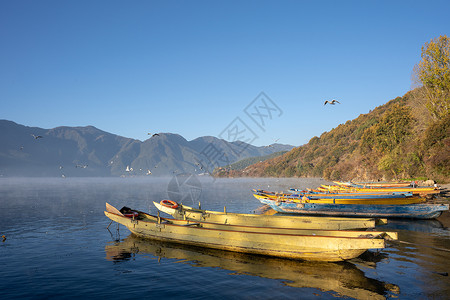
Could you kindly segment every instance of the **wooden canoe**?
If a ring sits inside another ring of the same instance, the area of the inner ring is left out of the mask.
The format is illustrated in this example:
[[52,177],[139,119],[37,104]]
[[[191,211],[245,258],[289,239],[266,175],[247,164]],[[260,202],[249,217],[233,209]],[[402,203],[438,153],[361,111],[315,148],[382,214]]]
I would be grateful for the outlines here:
[[261,203],[269,205],[277,212],[293,214],[294,213],[308,215],[340,216],[353,217],[368,217],[391,218],[403,218],[426,219],[431,219],[439,217],[443,211],[449,210],[449,204],[420,204],[398,205],[372,205],[350,204],[326,204],[304,203],[297,203],[290,201],[276,201],[269,198],[259,198]]
[[[312,194],[314,195],[318,194],[323,195],[337,195],[360,196],[378,196],[376,197],[385,196],[394,196],[403,195],[406,197],[410,197],[414,195],[413,192],[407,191],[400,192],[385,190],[387,191],[349,191],[344,189],[333,191],[331,191],[322,187],[318,187],[317,189],[312,189],[302,190],[295,188],[290,188],[288,193],[295,194]],[[258,191],[266,192],[268,191],[262,190],[253,190]]]
[[412,183],[410,182],[346,182],[334,181],[333,183],[337,184],[338,185],[352,187],[350,186],[359,187],[380,187],[384,188],[395,187],[412,187]]
[[412,192],[378,192],[374,191],[358,192],[332,191],[328,191],[310,190],[306,191],[293,188],[289,189],[289,193],[277,193],[269,191],[263,190],[258,190],[254,189],[253,192],[255,193],[276,196],[290,197],[299,198],[305,196],[313,198],[337,198],[360,199],[390,198],[406,198],[414,196]]
[[153,202],[156,207],[161,211],[170,215],[177,219],[200,221],[223,224],[240,225],[245,225],[263,227],[291,228],[310,229],[346,230],[355,229],[363,229],[372,228],[378,225],[386,224],[387,220],[383,219],[367,218],[353,218],[331,217],[301,216],[290,216],[245,214],[213,211],[197,209],[181,204],[176,208],[172,208]]
[[133,211],[138,213],[137,217],[129,217],[105,210],[105,215],[112,220],[127,227],[133,233],[141,237],[196,246],[237,252],[271,256],[285,258],[318,261],[342,261],[357,257],[369,249],[381,249],[385,247],[385,235],[373,235],[365,231],[359,232],[360,236],[355,236],[355,232],[351,232],[347,236],[343,235],[346,231],[341,231],[340,236],[307,234],[293,234],[273,232],[266,232],[267,228],[251,228],[243,226],[218,224],[185,220],[168,219],[150,215],[139,211]]
[[393,187],[389,188],[377,187],[368,187],[364,188],[354,187],[346,187],[334,185],[322,185],[318,189],[322,191],[346,192],[404,192],[410,192],[414,194],[425,195],[432,195],[440,193],[440,189],[435,187]]
[[310,193],[289,195],[287,194],[271,194],[259,192],[254,192],[254,197],[258,199],[261,198],[269,198],[278,201],[291,201],[299,203],[333,204],[351,204],[374,205],[385,204],[396,205],[400,205],[422,203],[428,201],[424,198],[418,197],[406,196],[403,194],[379,195],[372,195],[330,194],[316,194]]
[[[389,239],[396,240],[398,237],[396,232],[381,232],[372,230],[368,231],[352,230],[343,230],[335,229],[333,230],[321,228],[314,228],[316,229],[297,227],[293,228],[279,227],[274,227],[274,223],[266,223],[270,226],[258,226],[254,224],[250,224],[249,222],[240,222],[240,224],[232,223],[225,219],[225,222],[213,222],[209,218],[207,222],[202,217],[193,219],[189,214],[194,212],[196,210],[183,208],[182,209],[185,213],[183,218],[176,218],[176,220],[189,220],[195,222],[200,222],[205,227],[219,229],[224,229],[235,228],[241,231],[249,231],[271,233],[287,234],[306,235],[315,235],[338,236],[345,236],[358,237],[362,235],[383,236],[389,236]],[[170,208],[157,203],[153,202],[160,211],[169,212]],[[226,214],[215,212],[217,217],[219,215],[226,216],[228,215]],[[277,218],[285,218],[288,216],[277,216]],[[180,216],[180,214],[174,213],[174,215]],[[300,217],[290,217],[299,219]],[[332,219],[326,217],[322,219]],[[314,217],[318,219],[322,217]],[[349,218],[345,218],[346,222]],[[177,208],[176,210],[181,211]]]

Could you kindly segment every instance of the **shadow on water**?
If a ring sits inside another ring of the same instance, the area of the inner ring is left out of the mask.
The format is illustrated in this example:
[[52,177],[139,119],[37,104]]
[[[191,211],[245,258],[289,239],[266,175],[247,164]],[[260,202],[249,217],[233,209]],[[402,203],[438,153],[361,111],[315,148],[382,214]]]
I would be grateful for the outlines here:
[[385,230],[385,229],[396,230],[402,230],[416,232],[431,233],[442,234],[446,235],[446,231],[448,234],[448,231],[439,220],[434,219],[430,220],[425,220],[403,219],[389,219],[387,224],[381,226],[378,228]]
[[[121,241],[109,242],[105,247],[106,259],[118,263],[133,259],[137,260],[142,255],[150,255],[158,259],[158,263],[162,259],[175,259],[174,263],[185,263],[194,267],[219,268],[233,272],[228,275],[251,275],[271,279],[280,280],[287,286],[299,288],[313,288],[339,296],[350,297],[358,299],[384,299],[389,296],[394,296],[400,293],[398,286],[367,277],[364,273],[353,264],[348,262],[333,263],[300,261],[275,258],[188,246],[143,239],[131,234]],[[384,256],[374,255],[369,252],[360,258],[359,262],[372,262],[382,260]]]

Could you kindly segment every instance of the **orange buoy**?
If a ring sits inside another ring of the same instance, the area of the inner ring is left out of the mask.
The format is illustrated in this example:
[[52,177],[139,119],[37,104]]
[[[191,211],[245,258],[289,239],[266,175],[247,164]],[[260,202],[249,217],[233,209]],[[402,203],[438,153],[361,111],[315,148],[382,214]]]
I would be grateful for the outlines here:
[[174,209],[178,208],[178,204],[174,201],[170,200],[162,200],[160,203],[161,205]]

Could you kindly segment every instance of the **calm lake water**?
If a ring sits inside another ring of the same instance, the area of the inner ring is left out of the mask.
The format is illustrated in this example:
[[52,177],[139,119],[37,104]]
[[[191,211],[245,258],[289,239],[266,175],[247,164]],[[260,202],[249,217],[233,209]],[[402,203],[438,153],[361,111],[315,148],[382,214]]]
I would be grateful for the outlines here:
[[251,188],[262,188],[277,191],[285,190],[290,187],[312,188],[326,182],[319,179],[214,179],[207,177],[177,177],[171,178],[82,178],[20,179],[0,178],[0,235],[6,235],[6,240],[0,243],[0,299],[35,298],[96,298],[131,299],[135,297],[181,299],[331,299],[339,298],[372,299],[396,298],[401,299],[450,299],[450,231],[437,220],[424,221],[396,220],[378,228],[399,231],[399,238],[403,243],[393,242],[380,252],[370,251],[355,259],[341,263],[314,263],[262,257],[164,244],[136,238],[124,227],[113,224],[106,230],[110,220],[103,215],[106,201],[118,208],[126,206],[156,214],[157,210],[152,203],[169,197],[197,207],[199,200],[203,209],[222,210],[225,205],[228,211],[250,213],[262,205],[251,195]]

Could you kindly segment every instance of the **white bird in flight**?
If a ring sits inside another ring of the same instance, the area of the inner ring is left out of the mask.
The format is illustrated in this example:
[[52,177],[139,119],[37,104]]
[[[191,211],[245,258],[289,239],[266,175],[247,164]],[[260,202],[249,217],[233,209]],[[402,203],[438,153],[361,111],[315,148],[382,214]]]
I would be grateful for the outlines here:
[[324,103],[325,106],[327,103],[328,103],[332,105],[335,105],[335,103],[339,103],[340,105],[340,102],[334,99],[330,101],[326,100]]

